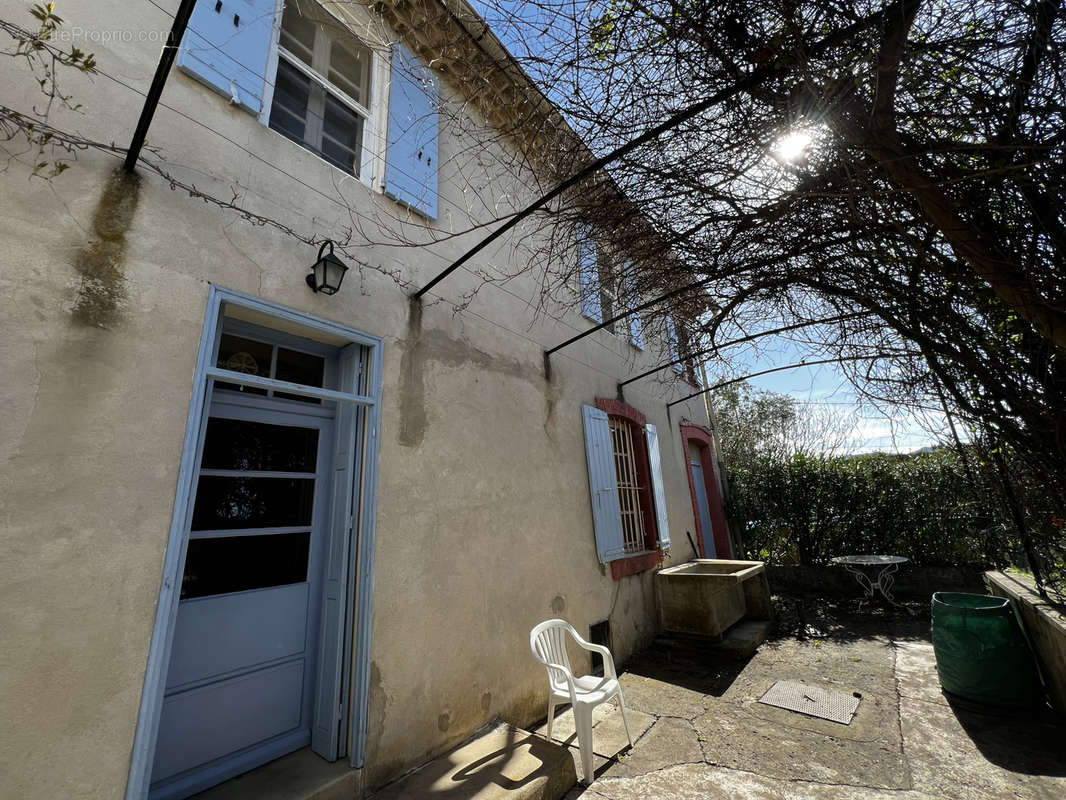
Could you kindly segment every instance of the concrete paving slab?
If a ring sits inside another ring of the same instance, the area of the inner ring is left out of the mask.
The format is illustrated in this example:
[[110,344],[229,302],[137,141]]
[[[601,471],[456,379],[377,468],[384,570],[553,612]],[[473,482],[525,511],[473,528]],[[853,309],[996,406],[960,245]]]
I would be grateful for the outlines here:
[[703,713],[710,699],[711,695],[657,679],[627,672],[622,675],[620,680],[628,708],[656,716],[672,716],[690,719]]
[[[808,780],[900,790],[912,789],[910,775],[902,750],[892,648],[880,639],[847,642],[781,642],[775,647],[762,649],[718,701],[695,721],[708,763],[786,780]],[[848,726],[757,703],[758,699],[778,680],[795,680],[828,689],[863,695],[854,719]]]
[[1028,800],[1062,800],[1066,795],[1066,742],[1063,727],[1034,730],[1033,720],[1024,718],[1013,720],[980,715],[938,703],[928,703],[904,698],[902,702],[902,719],[905,748],[912,767],[915,787],[938,797],[964,797],[968,800],[1001,800],[1005,798],[1024,798]]
[[[787,780],[807,780],[901,790],[912,788],[908,769],[903,756],[895,695],[867,695],[863,697],[855,717],[849,726],[747,701],[743,703],[725,703],[723,709],[711,708],[694,723],[701,736],[706,760],[714,764]],[[762,683],[768,689],[773,680],[771,676]]]
[[760,665],[758,670],[746,669],[722,696],[728,700],[750,693],[749,686],[757,675],[773,673],[781,680],[817,681],[839,691],[867,693],[894,691],[894,651],[891,641],[878,638],[863,638],[850,641],[816,640],[801,641],[786,640],[762,647],[752,663]]
[[931,643],[904,642],[896,644],[895,651],[896,676],[900,695],[905,698],[948,706],[948,699],[941,688],[935,666],[935,658]]
[[897,649],[897,666],[900,675],[902,728],[905,749],[912,766],[915,787],[938,796],[964,796],[973,800],[990,800],[1002,798],[1031,798],[1035,800],[1060,800],[1066,796],[1066,726],[1049,712],[1006,712],[957,701],[939,691],[932,646],[910,645]]
[[576,784],[576,776],[573,759],[567,747],[548,742],[544,738],[507,725],[500,725],[423,766],[373,795],[373,800],[488,800],[559,800]]
[[639,745],[632,750],[619,756],[615,762],[608,764],[603,774],[603,778],[634,777],[672,766],[688,762],[702,762],[704,758],[697,731],[688,720],[670,717],[664,717],[656,722],[639,740]]
[[849,786],[780,780],[757,774],[720,768],[704,764],[683,764],[632,778],[601,778],[591,788],[596,794],[580,794],[581,800],[598,800],[602,797],[613,800],[935,800],[930,796],[914,791],[899,791],[881,790],[860,786]]
[[[576,725],[572,708],[567,704],[561,709],[557,707],[552,732],[552,739],[557,742],[568,745],[576,740]],[[592,714],[594,728],[601,721],[618,708],[615,702],[608,702],[595,707]],[[532,732],[546,737],[547,727],[547,720],[534,728]]]
[[[617,708],[593,727],[594,752],[609,758],[624,752],[629,748],[629,740],[627,736],[620,708]],[[657,722],[654,716],[627,707],[627,717],[634,744]]]
[[[593,710],[593,752],[605,759],[614,757],[628,748],[629,744],[619,707],[605,703]],[[579,744],[577,739],[572,709],[568,710],[557,717],[552,731],[553,739],[556,743],[577,748]],[[633,709],[628,709],[628,716],[630,731],[635,742],[656,722],[655,717]],[[540,737],[546,736],[546,726],[542,725],[534,732]],[[564,731],[568,731],[567,736],[562,735]]]

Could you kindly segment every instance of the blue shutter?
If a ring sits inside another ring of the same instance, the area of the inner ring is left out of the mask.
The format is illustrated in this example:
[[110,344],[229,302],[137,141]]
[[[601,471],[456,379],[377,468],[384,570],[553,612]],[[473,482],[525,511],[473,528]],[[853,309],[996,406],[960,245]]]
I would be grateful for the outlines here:
[[179,68],[257,116],[261,111],[267,68],[273,37],[274,22],[277,9],[275,0],[198,0],[191,15],[189,25],[180,47],[177,61]]
[[393,46],[389,103],[389,114],[384,192],[393,199],[432,219],[437,219],[438,162],[438,108],[439,88],[437,78],[404,46],[398,43]]
[[[666,326],[670,358],[672,362],[680,358],[679,340],[674,319],[668,316],[666,319]],[[673,370],[678,373],[683,372],[683,365],[679,363],[673,365]]]
[[581,303],[582,315],[598,323],[603,321],[600,293],[600,279],[596,247],[590,226],[581,225],[577,228]]
[[598,558],[602,565],[621,558],[625,555],[613,451],[607,413],[592,406],[584,405],[582,409],[591,498]]
[[646,424],[645,429],[645,435],[648,453],[659,538],[660,547],[667,550],[671,545],[670,541],[665,492],[660,452],[656,428],[651,424]]
[[[344,675],[347,635],[351,622],[348,616],[348,566],[355,521],[353,486],[359,462],[358,453],[361,440],[358,433],[363,410],[350,403],[337,403],[334,435],[329,528],[322,602],[321,625],[312,729],[312,750],[331,762],[341,756],[347,708]],[[339,384],[342,391],[354,391],[358,384],[362,346],[351,343],[340,351]]]

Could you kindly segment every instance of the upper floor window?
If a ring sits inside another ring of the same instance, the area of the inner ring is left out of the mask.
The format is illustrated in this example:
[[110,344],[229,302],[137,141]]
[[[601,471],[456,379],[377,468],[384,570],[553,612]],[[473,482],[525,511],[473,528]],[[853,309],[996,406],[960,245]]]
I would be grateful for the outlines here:
[[339,168],[357,177],[362,174],[370,152],[364,153],[364,143],[369,125],[372,85],[372,53],[369,47],[336,25],[331,27],[318,23],[301,13],[300,5],[292,3],[285,6],[281,23],[277,73],[269,119],[269,126],[311,150]]
[[669,354],[673,370],[684,378],[690,383],[697,386],[701,385],[697,365],[696,355],[692,346],[692,339],[686,330],[678,324],[673,316],[667,316],[666,321],[666,328]]
[[[309,0],[197,0],[177,58],[179,68],[277,131],[342,170],[430,220],[437,218],[440,85],[432,70],[385,29],[369,8],[355,3],[322,5]],[[378,43],[356,37],[345,20],[351,20],[363,36],[378,37]]]
[[[613,318],[626,308],[633,307],[635,295],[627,284],[627,305],[622,305],[618,295],[619,283],[606,260],[601,257],[589,226],[581,224],[578,228],[578,254],[581,304],[582,313],[585,317],[598,323],[602,323]],[[644,349],[643,324],[638,312],[628,316],[624,322],[630,343],[638,349]],[[616,325],[612,322],[604,328],[611,333],[618,333]]]

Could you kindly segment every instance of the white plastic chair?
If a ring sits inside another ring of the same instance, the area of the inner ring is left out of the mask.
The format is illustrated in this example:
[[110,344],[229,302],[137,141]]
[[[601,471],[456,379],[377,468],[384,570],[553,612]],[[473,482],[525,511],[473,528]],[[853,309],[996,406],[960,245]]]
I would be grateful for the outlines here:
[[[554,715],[557,704],[570,702],[573,709],[581,756],[584,783],[590,784],[594,778],[593,764],[592,710],[617,695],[630,748],[633,744],[624,702],[612,655],[606,647],[586,642],[567,621],[559,619],[550,619],[535,626],[530,633],[530,645],[535,658],[547,668],[550,687],[547,722],[547,737],[551,740]],[[585,650],[600,653],[603,659],[604,676],[574,676],[566,650],[566,637],[567,633]]]

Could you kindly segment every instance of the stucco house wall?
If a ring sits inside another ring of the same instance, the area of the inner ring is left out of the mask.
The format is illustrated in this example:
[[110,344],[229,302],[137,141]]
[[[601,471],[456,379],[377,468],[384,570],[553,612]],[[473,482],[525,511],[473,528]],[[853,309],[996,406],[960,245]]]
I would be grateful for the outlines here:
[[[360,259],[383,269],[352,272],[336,297],[314,295],[303,281],[316,249],[280,232],[187,196],[145,170],[133,181],[117,175],[118,159],[90,149],[53,182],[32,178],[23,162],[10,160],[0,178],[0,527],[0,757],[5,796],[24,798],[115,798],[125,793],[176,488],[195,363],[210,285],[228,287],[384,337],[385,355],[366,786],[377,786],[460,740],[495,716],[526,726],[545,713],[544,673],[528,652],[528,631],[538,620],[563,615],[580,630],[609,617],[615,656],[622,661],[653,637],[658,625],[651,570],[615,582],[596,560],[580,406],[615,394],[617,380],[659,362],[661,342],[651,341],[644,352],[603,331],[553,356],[551,379],[545,377],[542,351],[591,326],[574,304],[533,318],[530,303],[538,289],[530,276],[483,288],[465,311],[431,299],[414,314],[404,287],[422,285],[476,238],[469,236],[427,248],[375,245],[360,249]],[[179,177],[224,197],[235,186],[247,206],[314,236],[334,235],[357,217],[366,229],[409,213],[380,193],[352,180],[174,69],[161,107],[148,142]],[[684,532],[694,526],[678,423],[708,423],[700,399],[666,411],[665,402],[693,389],[666,378],[627,386],[626,399],[658,427],[674,553],[689,554]],[[96,140],[127,142],[144,98],[108,77],[72,75],[64,86],[84,108],[56,119]],[[165,30],[170,21],[153,5],[121,0],[66,0],[59,9],[69,30]],[[158,58],[159,40],[113,37],[78,44],[96,53],[102,72],[144,91]],[[474,144],[447,125],[441,131],[440,234],[461,226],[459,210],[474,208],[469,193],[488,173],[462,175],[454,155]],[[439,296],[455,302],[481,282],[471,271],[508,263],[516,256],[505,244],[486,252],[439,287]],[[15,62],[1,62],[0,103],[28,109],[37,92]],[[0,0],[0,18],[29,24],[24,2]],[[444,80],[444,101],[462,102]]]

